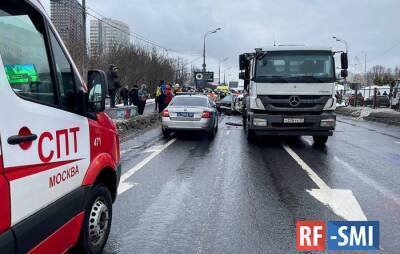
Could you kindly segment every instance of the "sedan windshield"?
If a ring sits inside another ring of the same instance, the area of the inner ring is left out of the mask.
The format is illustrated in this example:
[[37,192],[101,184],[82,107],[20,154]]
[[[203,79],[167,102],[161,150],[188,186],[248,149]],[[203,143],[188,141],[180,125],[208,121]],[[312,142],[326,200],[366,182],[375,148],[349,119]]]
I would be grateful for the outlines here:
[[196,107],[207,107],[207,98],[198,97],[194,97],[178,96],[174,98],[170,105],[171,106],[186,106],[191,107],[189,106]]
[[332,52],[328,51],[278,51],[274,52],[267,52],[263,57],[259,57],[256,61],[256,81],[261,82],[298,82],[310,83],[323,82],[334,82],[334,65]]

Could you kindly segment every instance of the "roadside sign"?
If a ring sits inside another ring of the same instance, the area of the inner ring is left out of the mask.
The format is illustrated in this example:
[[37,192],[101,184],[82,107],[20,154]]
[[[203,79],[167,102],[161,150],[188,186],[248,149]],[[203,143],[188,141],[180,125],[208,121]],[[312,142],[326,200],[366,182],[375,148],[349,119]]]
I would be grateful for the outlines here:
[[195,72],[194,75],[196,80],[199,81],[213,82],[214,80],[214,72]]

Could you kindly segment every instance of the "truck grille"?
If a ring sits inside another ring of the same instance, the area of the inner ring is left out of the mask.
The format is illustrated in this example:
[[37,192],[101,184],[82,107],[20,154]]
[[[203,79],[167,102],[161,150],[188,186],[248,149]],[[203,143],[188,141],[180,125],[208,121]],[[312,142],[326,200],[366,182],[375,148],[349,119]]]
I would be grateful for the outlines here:
[[270,112],[321,112],[324,106],[331,96],[329,95],[263,95],[259,96],[266,110]]

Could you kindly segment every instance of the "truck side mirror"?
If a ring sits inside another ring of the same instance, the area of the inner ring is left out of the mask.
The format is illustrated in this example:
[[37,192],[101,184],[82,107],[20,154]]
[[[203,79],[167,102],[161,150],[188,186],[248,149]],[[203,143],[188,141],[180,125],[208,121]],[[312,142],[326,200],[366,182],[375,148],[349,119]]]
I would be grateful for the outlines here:
[[239,75],[239,79],[244,80],[246,78],[245,73],[246,72],[240,72]]
[[104,71],[100,70],[89,70],[87,75],[88,79],[87,86],[88,84],[88,111],[91,112],[97,113],[98,112],[103,112],[105,109],[105,103],[107,87],[108,87],[107,82],[107,77]]
[[239,54],[239,66],[240,70],[245,70],[247,68],[248,62],[247,58],[245,54],[241,54],[240,56]]
[[347,53],[343,52],[341,55],[341,69],[348,69],[348,57]]
[[342,78],[346,78],[348,76],[348,72],[347,69],[343,69],[342,71],[341,69],[341,76]]

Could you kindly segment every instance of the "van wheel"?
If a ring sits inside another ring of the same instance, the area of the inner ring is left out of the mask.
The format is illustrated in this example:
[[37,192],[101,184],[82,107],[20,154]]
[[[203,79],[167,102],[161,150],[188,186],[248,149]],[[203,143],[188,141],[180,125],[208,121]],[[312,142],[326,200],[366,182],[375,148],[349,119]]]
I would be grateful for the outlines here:
[[328,136],[313,136],[314,145],[319,146],[323,146],[327,143],[328,139]]
[[92,187],[88,201],[85,211],[85,215],[83,223],[77,248],[77,253],[83,253],[96,254],[102,252],[107,241],[110,231],[112,219],[112,200],[111,195],[108,189],[105,185],[101,184],[97,184]]

